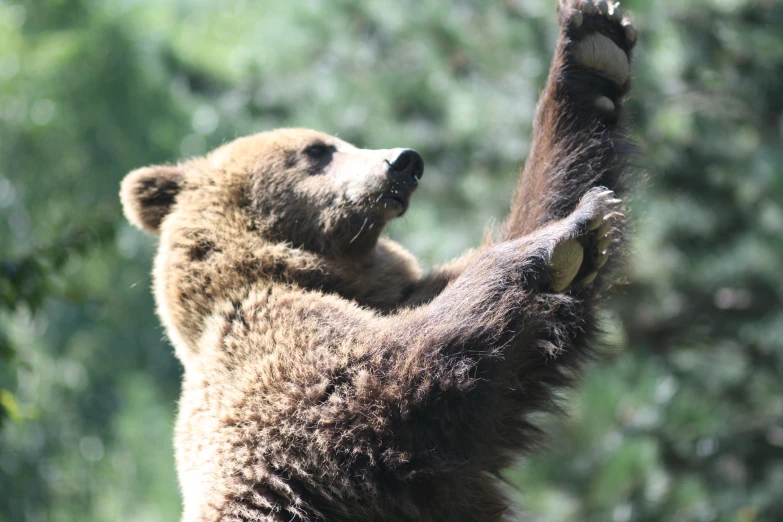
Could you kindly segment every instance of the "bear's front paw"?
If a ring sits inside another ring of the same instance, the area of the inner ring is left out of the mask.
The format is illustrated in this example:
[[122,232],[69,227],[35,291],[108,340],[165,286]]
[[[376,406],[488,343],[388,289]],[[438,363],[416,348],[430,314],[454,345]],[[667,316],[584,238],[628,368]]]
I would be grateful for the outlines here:
[[550,256],[548,266],[550,286],[551,291],[561,292],[572,286],[583,286],[592,283],[597,276],[598,272],[606,263],[609,257],[612,240],[611,232],[616,221],[625,217],[620,210],[621,200],[616,199],[613,191],[599,187],[591,190],[583,197],[575,211],[566,220],[570,233],[555,244]]
[[[559,0],[558,6],[562,29],[573,44],[569,49],[578,64],[611,81],[621,92],[627,90],[630,76],[630,61],[631,51],[637,40],[638,35],[636,29],[618,3],[608,2],[604,0]],[[614,114],[616,101],[602,94],[597,96],[593,102],[598,111],[607,114]]]

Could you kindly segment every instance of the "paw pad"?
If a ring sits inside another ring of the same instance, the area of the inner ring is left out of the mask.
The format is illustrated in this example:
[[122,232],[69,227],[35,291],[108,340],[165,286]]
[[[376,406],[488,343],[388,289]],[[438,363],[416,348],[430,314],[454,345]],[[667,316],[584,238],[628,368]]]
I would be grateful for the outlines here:
[[614,113],[616,107],[613,101],[605,96],[601,96],[596,99],[595,104],[596,109],[600,112],[606,114],[610,114]]
[[569,286],[577,275],[584,260],[584,250],[578,239],[569,239],[556,245],[551,255],[549,262],[549,266],[551,281],[551,290],[555,292],[562,292]]
[[610,79],[619,86],[624,86],[628,81],[630,72],[629,59],[629,52],[638,39],[638,32],[624,12],[619,3],[609,2],[605,0],[560,0],[560,7],[568,14],[566,24],[575,43],[574,52],[577,62]]
[[574,233],[557,243],[553,249],[549,261],[550,287],[553,292],[561,292],[572,286],[584,286],[592,283],[596,278],[599,270],[605,266],[610,256],[610,250],[613,240],[612,233],[617,222],[625,216],[620,212],[621,202],[610,190],[598,187],[591,190],[583,197],[574,213],[567,220],[573,228]]

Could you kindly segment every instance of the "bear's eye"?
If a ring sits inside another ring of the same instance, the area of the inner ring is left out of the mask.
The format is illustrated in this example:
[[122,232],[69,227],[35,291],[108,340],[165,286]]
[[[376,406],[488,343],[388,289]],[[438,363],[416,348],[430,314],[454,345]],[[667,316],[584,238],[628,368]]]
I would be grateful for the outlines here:
[[333,153],[336,151],[336,147],[325,144],[321,142],[317,142],[310,145],[303,150],[303,154],[307,157],[309,166],[308,170],[311,175],[315,175],[323,173],[325,171],[325,167],[331,162]]
[[308,157],[319,160],[323,159],[328,156],[334,151],[334,147],[327,146],[326,144],[320,142],[311,145],[306,148],[304,152]]

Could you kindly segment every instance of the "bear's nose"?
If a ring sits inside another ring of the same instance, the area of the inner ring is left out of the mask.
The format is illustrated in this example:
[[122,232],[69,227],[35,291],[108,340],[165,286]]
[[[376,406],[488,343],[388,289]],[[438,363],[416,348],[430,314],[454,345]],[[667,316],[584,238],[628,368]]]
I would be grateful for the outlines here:
[[423,175],[424,165],[423,157],[413,149],[404,149],[399,154],[392,162],[388,162],[388,173],[392,180],[402,183],[416,185]]

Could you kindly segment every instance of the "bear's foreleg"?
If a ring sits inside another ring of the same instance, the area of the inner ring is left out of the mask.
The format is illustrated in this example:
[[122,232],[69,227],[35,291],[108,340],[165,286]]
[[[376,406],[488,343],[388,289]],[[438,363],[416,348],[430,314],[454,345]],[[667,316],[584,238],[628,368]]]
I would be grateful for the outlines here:
[[[219,432],[234,442],[221,467],[221,486],[235,500],[222,507],[229,514],[252,508],[270,520],[289,520],[294,514],[305,520],[376,520],[384,513],[387,520],[501,520],[504,507],[488,479],[479,480],[485,489],[476,488],[475,479],[509,466],[513,452],[534,446],[540,437],[528,414],[552,409],[553,391],[570,382],[569,370],[575,368],[583,351],[572,350],[572,330],[561,325],[577,325],[584,302],[577,298],[580,281],[600,269],[605,259],[597,255],[617,215],[618,202],[610,190],[596,189],[585,195],[571,215],[524,237],[488,247],[432,301],[421,306],[384,315],[327,294],[288,287],[260,288],[216,318],[211,333],[219,342],[210,356],[225,365],[221,376],[232,384],[220,398]],[[574,293],[555,292],[574,287]]]
[[546,86],[538,105],[534,122],[532,147],[505,226],[505,239],[521,237],[552,221],[564,218],[574,209],[582,196],[593,187],[604,186],[622,195],[623,187],[621,176],[633,149],[622,128],[624,99],[630,88],[631,51],[637,40],[637,31],[618,5],[602,0],[560,0],[558,8],[561,31]]
[[[503,229],[503,240],[511,240],[529,234],[547,224],[564,218],[571,213],[585,194],[596,187],[605,187],[619,194],[625,192],[622,174],[628,167],[628,159],[632,156],[633,146],[626,136],[622,124],[624,99],[630,88],[631,51],[637,40],[636,29],[618,5],[601,0],[560,0],[558,7],[561,31],[546,87],[539,102],[534,123],[532,147]],[[411,285],[411,290],[402,303],[403,307],[418,306],[435,298],[470,265],[478,252],[474,251],[434,270]],[[613,224],[612,235],[618,243],[621,239],[623,225],[619,220]]]

